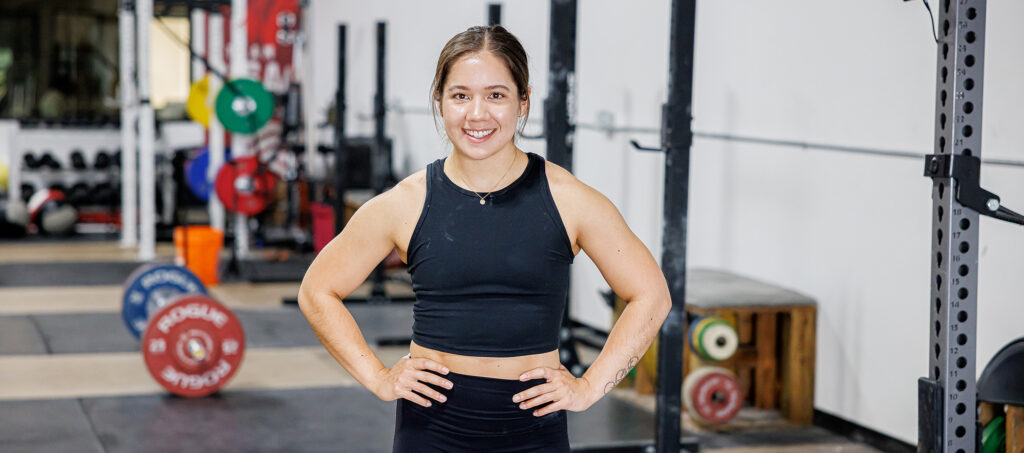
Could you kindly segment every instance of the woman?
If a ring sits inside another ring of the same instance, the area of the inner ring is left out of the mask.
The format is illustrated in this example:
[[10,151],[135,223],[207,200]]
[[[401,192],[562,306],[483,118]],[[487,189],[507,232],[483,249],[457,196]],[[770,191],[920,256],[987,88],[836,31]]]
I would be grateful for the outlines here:
[[[612,389],[638,361],[668,313],[671,304],[667,285],[657,263],[608,199],[561,168],[514,146],[530,108],[527,56],[518,40],[501,26],[472,27],[449,40],[440,55],[432,88],[432,103],[453,149],[449,156],[408,177],[358,209],[342,233],[329,243],[311,265],[300,287],[299,305],[327,350],[360,383],[384,401],[398,400],[394,451],[494,451],[569,452],[565,411],[583,411]],[[388,368],[374,355],[342,302],[394,248],[408,265],[417,298],[410,354]],[[565,306],[570,263],[581,249],[593,260],[615,293],[629,302],[597,359],[579,379],[561,366],[557,349],[560,320]]]

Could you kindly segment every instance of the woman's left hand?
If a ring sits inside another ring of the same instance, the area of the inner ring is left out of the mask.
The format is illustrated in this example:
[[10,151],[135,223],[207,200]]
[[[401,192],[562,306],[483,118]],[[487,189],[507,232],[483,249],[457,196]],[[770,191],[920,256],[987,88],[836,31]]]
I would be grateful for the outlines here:
[[513,401],[519,404],[520,409],[529,410],[549,402],[551,403],[542,408],[535,410],[533,415],[539,417],[563,409],[576,412],[583,411],[593,404],[592,397],[593,389],[589,382],[586,378],[576,378],[563,366],[559,368],[538,368],[527,371],[520,376],[520,381],[526,381],[534,379],[544,379],[548,382],[530,388],[513,396]]

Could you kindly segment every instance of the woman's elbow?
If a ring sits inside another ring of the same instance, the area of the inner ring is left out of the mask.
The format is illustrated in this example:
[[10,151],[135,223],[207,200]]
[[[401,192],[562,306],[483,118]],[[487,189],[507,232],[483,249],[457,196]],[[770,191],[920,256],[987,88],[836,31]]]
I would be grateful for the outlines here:
[[316,299],[315,294],[316,292],[305,279],[300,286],[297,297],[297,303],[301,312],[307,316],[313,311],[315,310],[315,303]]
[[654,300],[654,310],[656,318],[660,325],[667,318],[673,304],[672,303],[671,294],[666,284],[661,291],[657,292],[652,299]]
[[657,308],[657,319],[659,323],[663,322],[667,318],[670,311],[672,307],[672,302],[671,297],[667,292],[664,296],[657,299],[656,310]]

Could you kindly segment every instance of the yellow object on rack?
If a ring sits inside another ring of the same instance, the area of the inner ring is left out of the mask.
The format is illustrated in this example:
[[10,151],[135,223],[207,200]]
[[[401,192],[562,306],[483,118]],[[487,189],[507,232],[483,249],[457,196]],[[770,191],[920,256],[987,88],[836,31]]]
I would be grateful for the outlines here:
[[9,169],[5,162],[0,161],[0,193],[8,193],[7,184],[8,186]]
[[209,74],[191,85],[186,103],[186,112],[191,119],[201,124],[206,128],[209,128],[210,118],[212,109],[207,102],[210,86]]

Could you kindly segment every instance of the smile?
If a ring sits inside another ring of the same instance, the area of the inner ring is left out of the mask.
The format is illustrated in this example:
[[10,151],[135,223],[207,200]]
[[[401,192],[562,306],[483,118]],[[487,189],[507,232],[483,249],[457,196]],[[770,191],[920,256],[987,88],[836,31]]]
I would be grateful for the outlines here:
[[479,139],[486,137],[493,133],[497,129],[481,130],[473,130],[463,129],[464,132],[472,137]]

